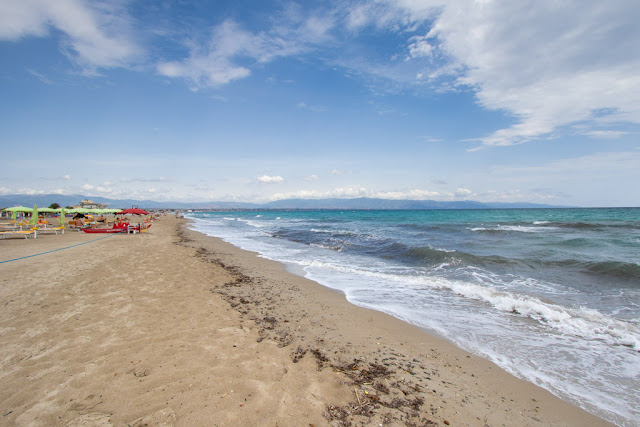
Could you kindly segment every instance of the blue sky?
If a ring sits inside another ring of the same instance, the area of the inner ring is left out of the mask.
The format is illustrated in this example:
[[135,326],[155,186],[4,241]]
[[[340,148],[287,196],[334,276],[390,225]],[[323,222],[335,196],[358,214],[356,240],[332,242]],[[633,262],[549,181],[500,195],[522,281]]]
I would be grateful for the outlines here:
[[158,200],[263,202],[285,198],[358,197],[529,202],[585,206],[640,206],[640,47],[640,3],[633,1],[390,0],[368,1],[160,1],[0,0],[0,140],[5,158],[0,173],[0,194],[51,193]]

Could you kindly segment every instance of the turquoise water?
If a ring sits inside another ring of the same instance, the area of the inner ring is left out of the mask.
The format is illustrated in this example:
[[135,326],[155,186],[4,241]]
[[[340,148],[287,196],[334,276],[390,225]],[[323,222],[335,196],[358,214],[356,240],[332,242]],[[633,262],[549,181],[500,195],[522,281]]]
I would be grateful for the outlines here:
[[191,213],[195,229],[296,268],[306,276],[326,286],[341,290],[352,303],[386,312],[439,335],[470,351],[488,358],[515,375],[547,388],[555,394],[617,424],[635,425],[640,412],[640,209],[610,209],[450,210],[418,211],[261,211]]

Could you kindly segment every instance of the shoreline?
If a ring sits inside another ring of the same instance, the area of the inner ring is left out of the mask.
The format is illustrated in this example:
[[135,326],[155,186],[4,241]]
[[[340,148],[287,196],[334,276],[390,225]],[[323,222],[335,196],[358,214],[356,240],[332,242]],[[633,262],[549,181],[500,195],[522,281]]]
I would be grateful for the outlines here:
[[[400,394],[422,400],[421,409],[427,408],[432,420],[442,425],[445,420],[452,424],[474,425],[481,421],[489,425],[501,424],[538,425],[538,423],[557,425],[610,425],[609,423],[525,380],[517,378],[488,360],[463,350],[443,338],[382,312],[358,306],[348,302],[343,292],[329,288],[289,270],[285,264],[263,258],[257,253],[241,249],[218,238],[188,229],[189,224],[184,224],[185,234],[193,245],[203,249],[202,255],[250,278],[269,279],[285,277],[286,283],[296,284],[287,291],[306,293],[299,299],[319,303],[321,310],[307,310],[306,315],[312,319],[321,321],[325,328],[333,331],[333,345],[328,345],[322,338],[326,333],[315,328],[306,329],[304,335],[293,338],[291,343],[310,348],[319,342],[324,344],[320,352],[332,361],[325,361],[324,366],[343,366],[351,359],[366,358],[366,363],[381,364],[397,372],[412,392],[400,386]],[[224,292],[233,306],[238,298],[249,302],[236,307],[245,307],[251,303],[248,295],[255,298],[255,292]],[[261,313],[271,317],[286,316],[282,311],[284,304]],[[368,370],[364,363],[356,369]],[[429,390],[434,383],[440,387]],[[375,393],[375,387],[366,391]],[[270,339],[279,339],[271,334]]]
[[146,234],[117,236],[95,241],[93,236],[73,232],[34,239],[8,239],[0,242],[0,261],[58,249],[67,249],[0,265],[0,301],[0,344],[4,351],[0,363],[0,407],[3,424],[14,425],[240,425],[334,425],[610,425],[604,421],[503,370],[492,363],[388,315],[350,304],[342,294],[287,271],[285,266],[188,228],[187,221],[165,216]]

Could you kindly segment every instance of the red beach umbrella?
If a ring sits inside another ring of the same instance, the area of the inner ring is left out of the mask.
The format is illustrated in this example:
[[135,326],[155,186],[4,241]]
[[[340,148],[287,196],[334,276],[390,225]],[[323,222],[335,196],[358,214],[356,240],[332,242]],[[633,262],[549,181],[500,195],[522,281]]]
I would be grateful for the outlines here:
[[149,215],[150,213],[142,209],[136,208],[129,208],[131,209],[126,209],[115,214],[118,215],[130,214],[141,215]]
[[[142,209],[136,208],[129,208],[131,209],[126,209],[116,213],[116,215],[124,215],[128,214],[139,215],[150,215],[150,212],[148,212]],[[138,228],[139,232],[141,227],[139,224]]]

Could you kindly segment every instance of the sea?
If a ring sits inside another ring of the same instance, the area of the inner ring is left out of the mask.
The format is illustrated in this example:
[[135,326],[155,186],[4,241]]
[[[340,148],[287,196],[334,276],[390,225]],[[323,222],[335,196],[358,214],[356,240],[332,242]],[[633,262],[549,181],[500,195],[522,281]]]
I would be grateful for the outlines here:
[[192,228],[286,265],[293,272],[344,293],[348,301],[356,305],[382,311],[439,336],[472,353],[487,358],[514,375],[545,388],[561,398],[618,425],[640,425],[640,208],[600,208],[596,209],[548,209],[360,211],[323,210],[311,211],[279,211],[191,212],[186,215],[194,220]]

